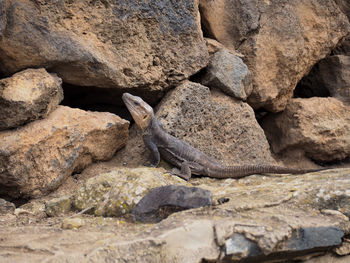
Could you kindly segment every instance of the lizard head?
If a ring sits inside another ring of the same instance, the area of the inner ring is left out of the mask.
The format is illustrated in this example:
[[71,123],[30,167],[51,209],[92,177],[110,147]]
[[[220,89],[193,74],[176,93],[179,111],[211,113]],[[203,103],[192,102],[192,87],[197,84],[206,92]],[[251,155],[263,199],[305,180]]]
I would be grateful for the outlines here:
[[149,105],[139,97],[138,96],[134,96],[128,93],[124,93],[122,97],[123,100],[138,127],[142,128],[141,129],[141,130],[145,130],[149,125],[151,120],[154,115],[153,108]]

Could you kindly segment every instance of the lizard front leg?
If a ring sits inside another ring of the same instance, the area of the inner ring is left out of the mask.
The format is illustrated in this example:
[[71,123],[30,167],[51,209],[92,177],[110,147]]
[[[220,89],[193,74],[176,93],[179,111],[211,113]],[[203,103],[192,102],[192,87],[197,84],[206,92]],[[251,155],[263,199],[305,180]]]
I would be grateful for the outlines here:
[[145,135],[144,137],[143,135],[143,140],[146,147],[150,150],[152,155],[151,166],[153,167],[157,167],[159,165],[160,159],[160,154],[157,146],[152,140],[150,136]]

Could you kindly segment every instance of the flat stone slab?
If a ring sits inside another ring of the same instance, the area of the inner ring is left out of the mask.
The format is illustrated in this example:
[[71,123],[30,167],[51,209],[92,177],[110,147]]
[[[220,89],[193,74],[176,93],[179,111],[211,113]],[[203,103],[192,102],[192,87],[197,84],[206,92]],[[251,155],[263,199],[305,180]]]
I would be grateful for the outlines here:
[[192,185],[212,191],[214,200],[224,197],[230,199],[226,203],[209,207],[196,208],[175,213],[157,224],[136,224],[124,218],[106,218],[83,215],[79,216],[80,220],[69,220],[64,222],[78,221],[79,228],[73,230],[67,229],[60,220],[65,218],[47,218],[38,223],[33,223],[18,227],[16,221],[25,215],[0,217],[0,261],[17,261],[36,262],[44,260],[51,262],[63,261],[70,262],[84,261],[99,262],[113,259],[114,262],[198,262],[205,260],[219,262],[239,262],[244,259],[260,262],[266,260],[276,260],[276,262],[330,250],[341,245],[343,235],[349,235],[349,205],[350,169],[336,169],[302,175],[281,175],[261,176],[255,175],[237,180],[232,179],[220,180],[208,178],[199,178],[192,180]]

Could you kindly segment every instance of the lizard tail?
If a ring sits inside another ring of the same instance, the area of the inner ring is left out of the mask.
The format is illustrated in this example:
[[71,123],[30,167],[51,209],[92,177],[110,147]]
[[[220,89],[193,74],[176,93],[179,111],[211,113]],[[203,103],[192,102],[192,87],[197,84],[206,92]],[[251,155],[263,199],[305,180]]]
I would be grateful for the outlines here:
[[328,169],[329,168],[306,169],[297,169],[284,167],[280,166],[266,165],[244,165],[242,166],[233,166],[215,167],[209,169],[209,176],[216,178],[239,178],[255,174],[263,174],[267,173],[278,174],[303,174],[308,173],[315,172]]

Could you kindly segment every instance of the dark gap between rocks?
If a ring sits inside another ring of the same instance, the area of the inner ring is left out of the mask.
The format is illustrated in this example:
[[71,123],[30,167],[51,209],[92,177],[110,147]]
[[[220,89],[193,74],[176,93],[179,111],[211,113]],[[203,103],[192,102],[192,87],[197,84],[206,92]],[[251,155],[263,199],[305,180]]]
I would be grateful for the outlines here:
[[322,97],[327,97],[331,96],[329,91],[325,86],[321,76],[320,75],[319,63],[315,64],[308,74],[301,79],[297,85],[294,91],[293,97],[296,98],[301,98]]
[[137,89],[137,91],[129,90],[107,88],[93,87],[89,87],[77,86],[65,83],[62,84],[64,92],[64,98],[61,104],[67,106],[80,109],[89,111],[108,112],[115,114],[122,118],[127,120],[133,123],[133,120],[129,112],[123,102],[121,98],[124,92],[128,92],[134,95],[141,96],[145,100],[152,105],[159,100],[162,94],[158,91],[152,92],[146,92],[142,87]]

